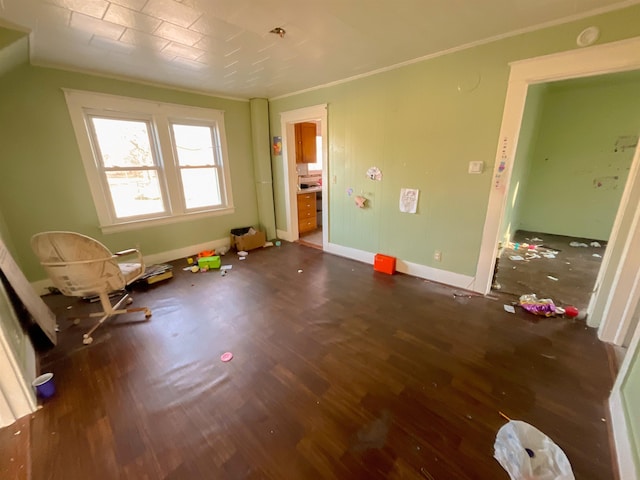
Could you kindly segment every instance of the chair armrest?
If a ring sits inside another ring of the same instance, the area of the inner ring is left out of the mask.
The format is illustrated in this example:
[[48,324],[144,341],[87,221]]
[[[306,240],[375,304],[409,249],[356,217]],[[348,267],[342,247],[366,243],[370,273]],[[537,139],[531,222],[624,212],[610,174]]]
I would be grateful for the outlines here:
[[114,253],[114,256],[123,256],[132,254],[139,253],[137,249],[133,248],[131,248],[117,252]]
[[117,252],[114,253],[112,258],[117,259],[115,260],[120,260],[120,257],[123,257],[132,255],[136,255],[136,262],[140,264],[140,265],[144,273],[145,266],[141,252],[135,248],[128,249]]

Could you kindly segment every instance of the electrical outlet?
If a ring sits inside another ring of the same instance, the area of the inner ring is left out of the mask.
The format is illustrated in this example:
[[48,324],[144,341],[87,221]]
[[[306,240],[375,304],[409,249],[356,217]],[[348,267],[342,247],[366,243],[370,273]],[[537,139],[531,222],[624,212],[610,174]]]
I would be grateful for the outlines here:
[[436,250],[434,253],[434,260],[438,262],[441,262],[442,258],[442,253],[440,250]]

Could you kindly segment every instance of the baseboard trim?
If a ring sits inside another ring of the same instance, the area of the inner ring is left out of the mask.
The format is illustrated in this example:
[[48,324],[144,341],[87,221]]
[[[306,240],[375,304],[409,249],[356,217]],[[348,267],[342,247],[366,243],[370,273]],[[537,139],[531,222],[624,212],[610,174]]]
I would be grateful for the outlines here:
[[[399,259],[396,259],[396,269],[398,272],[450,286],[467,290],[471,290],[474,283],[474,277],[443,270]],[[336,244],[328,243],[323,246],[325,252],[359,261],[373,265],[375,254],[373,253]]]
[[614,389],[609,400],[609,406],[611,422],[611,429],[612,431],[618,469],[618,478],[626,480],[637,480],[639,479],[630,442],[630,431],[628,426],[621,394],[619,389]]
[[159,263],[163,263],[182,258],[193,256],[202,251],[209,250],[216,250],[224,247],[229,248],[230,244],[230,237],[218,239],[198,244],[149,255],[144,255],[144,261],[146,265],[150,265]]
[[276,232],[277,238],[280,239],[290,242],[292,242],[296,240],[288,231],[278,229]]
[[[450,286],[467,290],[473,290],[474,277],[397,259],[396,270],[399,272]],[[144,260],[147,265],[171,261],[182,257],[186,258],[204,250],[217,249],[230,246],[230,238],[223,238],[195,245],[144,256]],[[373,265],[375,254],[365,251],[332,243],[327,243],[323,246],[325,252]],[[39,296],[48,293],[48,287],[53,286],[49,279],[40,280],[30,283]],[[286,237],[286,232],[279,230],[277,232],[278,238],[289,241]]]
[[[230,238],[227,237],[189,246],[149,255],[143,255],[144,262],[147,265],[169,262],[180,258],[184,258],[195,255],[199,252],[206,250],[216,250],[225,247],[228,249],[230,245]],[[36,291],[38,295],[44,295],[49,293],[49,287],[53,287],[52,282],[48,279],[42,279],[31,283],[32,288]]]

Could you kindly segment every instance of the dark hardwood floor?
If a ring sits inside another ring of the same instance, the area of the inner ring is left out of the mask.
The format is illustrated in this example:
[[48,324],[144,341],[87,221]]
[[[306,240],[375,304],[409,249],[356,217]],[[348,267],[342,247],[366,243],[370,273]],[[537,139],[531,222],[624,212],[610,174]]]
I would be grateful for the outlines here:
[[[520,310],[514,315],[503,311],[504,298],[484,298],[401,274],[391,276],[373,272],[372,266],[334,256],[297,243],[251,252],[243,262],[230,253],[222,261],[234,267],[225,277],[216,271],[194,274],[181,271],[184,261],[175,262],[175,278],[134,294],[135,305],[152,307],[153,315],[147,323],[134,314],[114,320],[95,332],[93,345],[82,346],[82,328],[61,321],[60,346],[41,354],[41,370],[54,372],[58,393],[36,413],[0,432],[2,478],[21,479],[406,479],[508,479],[508,475],[492,457],[496,432],[505,422],[498,412],[531,423],[548,435],[568,454],[577,479],[614,479],[604,405],[613,383],[605,349],[593,331],[577,320],[536,317]],[[46,299],[61,316],[81,307],[73,300],[54,295]],[[229,350],[235,357],[223,364],[219,356]]]

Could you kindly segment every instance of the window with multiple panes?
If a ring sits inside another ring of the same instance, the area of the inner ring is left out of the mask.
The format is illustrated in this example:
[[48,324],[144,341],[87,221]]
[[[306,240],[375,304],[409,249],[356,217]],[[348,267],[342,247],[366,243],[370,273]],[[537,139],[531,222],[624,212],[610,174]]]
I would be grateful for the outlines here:
[[200,216],[233,212],[226,148],[223,111],[183,106],[77,91],[65,91],[67,101],[99,219],[104,231],[114,231],[151,223],[165,223]]

